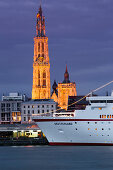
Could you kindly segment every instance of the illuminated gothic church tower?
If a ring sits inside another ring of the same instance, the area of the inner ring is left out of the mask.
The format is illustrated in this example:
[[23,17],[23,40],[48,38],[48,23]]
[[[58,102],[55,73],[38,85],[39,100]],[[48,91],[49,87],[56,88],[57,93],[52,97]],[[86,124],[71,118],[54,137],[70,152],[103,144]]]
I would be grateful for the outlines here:
[[34,54],[33,71],[33,78],[32,95],[32,99],[49,99],[50,97],[50,67],[48,51],[48,37],[46,37],[45,30],[45,18],[42,14],[42,9],[40,5],[39,12],[37,14],[36,34],[36,37],[34,39]]

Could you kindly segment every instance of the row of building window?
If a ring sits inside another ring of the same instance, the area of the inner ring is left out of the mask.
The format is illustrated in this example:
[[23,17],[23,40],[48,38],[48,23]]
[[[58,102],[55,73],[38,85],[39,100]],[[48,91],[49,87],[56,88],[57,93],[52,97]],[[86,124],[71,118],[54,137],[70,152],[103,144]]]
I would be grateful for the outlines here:
[[[40,107],[45,108],[46,107],[47,108],[52,107],[53,109],[54,105],[38,105],[37,108],[42,108]],[[25,105],[22,107],[26,108],[30,108],[30,105],[26,106]],[[37,106],[32,105],[31,107],[33,108]]]
[[6,108],[13,107],[21,107],[21,103],[1,103],[1,108],[8,107]]
[[25,109],[24,112],[24,114],[28,113],[29,114],[35,114],[39,113],[37,114],[42,113],[49,113],[49,112],[53,113],[55,111],[53,110],[45,110],[47,111],[43,110],[38,110],[37,113],[33,110],[32,111],[28,110],[27,113]]
[[113,115],[100,115],[100,118],[113,118]]

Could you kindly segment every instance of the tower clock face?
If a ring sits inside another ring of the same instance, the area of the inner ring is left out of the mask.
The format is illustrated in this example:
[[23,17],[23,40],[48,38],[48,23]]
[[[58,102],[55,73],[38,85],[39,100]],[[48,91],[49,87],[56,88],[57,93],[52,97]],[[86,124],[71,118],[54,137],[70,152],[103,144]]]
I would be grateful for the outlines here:
[[44,56],[40,55],[36,60],[36,61],[43,62],[44,58]]
[[41,63],[44,59],[44,58],[40,56],[38,59]]

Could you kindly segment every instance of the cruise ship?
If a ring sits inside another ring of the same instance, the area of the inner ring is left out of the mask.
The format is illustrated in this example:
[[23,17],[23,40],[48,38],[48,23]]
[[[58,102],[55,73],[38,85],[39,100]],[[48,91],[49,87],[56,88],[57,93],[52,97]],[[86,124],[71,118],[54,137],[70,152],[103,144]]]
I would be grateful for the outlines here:
[[89,105],[87,105],[85,110],[75,110],[74,113],[62,113],[58,114],[58,113],[54,114],[54,116],[50,117],[42,117],[34,116],[33,119],[38,125],[48,140],[50,145],[113,145],[113,94],[112,92],[111,96],[97,96],[87,97],[86,100],[89,101]]

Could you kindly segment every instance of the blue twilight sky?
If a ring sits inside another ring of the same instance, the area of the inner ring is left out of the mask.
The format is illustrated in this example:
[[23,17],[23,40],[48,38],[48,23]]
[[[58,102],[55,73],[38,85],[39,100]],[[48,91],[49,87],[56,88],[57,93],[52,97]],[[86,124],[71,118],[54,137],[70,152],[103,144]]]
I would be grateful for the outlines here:
[[[113,0],[42,0],[42,5],[43,13],[46,18],[46,34],[49,39],[49,53],[51,68],[51,85],[55,78],[57,82],[62,82],[64,74],[66,63],[67,63],[71,81],[75,81],[76,83],[78,95],[87,94],[90,90],[94,89],[107,82],[113,80]],[[36,18],[36,14],[38,10],[40,2],[39,0],[0,0],[0,94],[4,93],[6,94],[9,92],[17,92],[26,93],[31,97],[32,83],[32,75],[33,53],[33,38],[35,35]],[[105,94],[107,89],[110,92],[113,88],[113,84],[102,90],[97,94]]]

